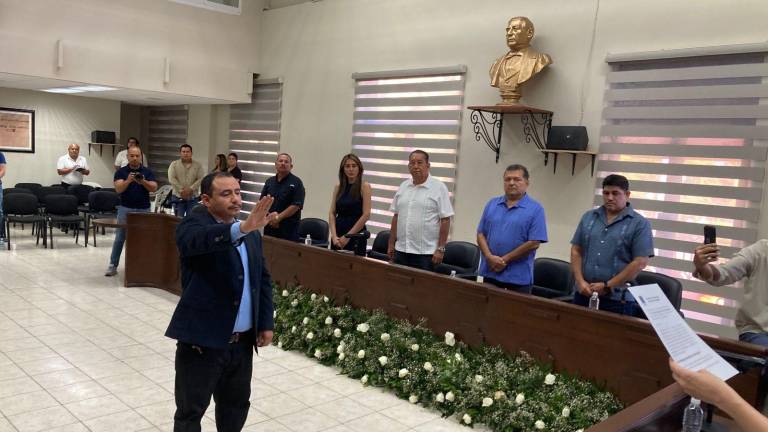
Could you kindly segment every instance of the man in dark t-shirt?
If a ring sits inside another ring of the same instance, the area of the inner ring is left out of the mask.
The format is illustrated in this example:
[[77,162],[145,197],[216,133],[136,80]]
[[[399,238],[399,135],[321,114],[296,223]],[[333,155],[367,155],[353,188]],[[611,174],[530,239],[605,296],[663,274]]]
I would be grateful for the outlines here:
[[[133,212],[149,212],[150,208],[149,192],[155,192],[158,186],[153,171],[141,165],[142,157],[141,150],[137,145],[128,149],[128,165],[117,170],[114,175],[114,184],[116,192],[120,194],[121,204],[118,208],[117,221],[124,225],[127,220],[127,214]],[[117,269],[125,240],[125,228],[118,228],[113,245],[109,266],[104,276],[113,276],[117,274]]]
[[269,211],[279,213],[264,229],[264,235],[295,241],[299,240],[298,228],[305,197],[305,190],[301,179],[290,172],[293,167],[291,156],[286,153],[280,153],[275,163],[276,169],[276,175],[267,179],[261,193],[262,197],[268,195],[274,197],[274,202]]

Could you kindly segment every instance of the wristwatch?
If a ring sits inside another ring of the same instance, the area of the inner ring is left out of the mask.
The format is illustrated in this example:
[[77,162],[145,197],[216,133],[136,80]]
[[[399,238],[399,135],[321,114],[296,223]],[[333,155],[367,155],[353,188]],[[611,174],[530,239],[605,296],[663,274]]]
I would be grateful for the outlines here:
[[436,252],[445,253],[446,251],[446,250],[445,246],[439,246],[438,248],[437,246]]

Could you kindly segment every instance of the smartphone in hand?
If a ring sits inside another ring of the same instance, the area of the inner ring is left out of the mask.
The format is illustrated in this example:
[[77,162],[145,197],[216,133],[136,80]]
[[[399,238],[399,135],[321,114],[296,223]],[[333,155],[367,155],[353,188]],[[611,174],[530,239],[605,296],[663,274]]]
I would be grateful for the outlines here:
[[704,244],[715,244],[717,240],[716,239],[716,227],[711,225],[705,225],[704,228]]

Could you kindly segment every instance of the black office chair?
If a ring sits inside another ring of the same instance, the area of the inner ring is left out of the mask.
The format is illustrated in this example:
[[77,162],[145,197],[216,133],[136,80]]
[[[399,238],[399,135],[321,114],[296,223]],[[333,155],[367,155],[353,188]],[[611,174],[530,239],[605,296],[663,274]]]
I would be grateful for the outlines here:
[[2,193],[6,196],[11,194],[20,193],[30,194],[34,195],[34,193],[32,190],[25,188],[18,187],[14,187],[12,188],[4,189]]
[[84,213],[88,211],[88,200],[89,194],[95,190],[93,186],[81,184],[82,185],[73,185],[68,188],[68,193],[76,197],[78,201],[78,211],[82,212]]
[[318,218],[302,218],[299,224],[299,241],[304,242],[307,235],[309,235],[313,246],[324,247],[328,247],[329,226],[326,221]]
[[44,233],[44,219],[38,210],[38,200],[36,196],[32,194],[20,193],[14,193],[3,198],[3,211],[5,222],[5,228],[8,250],[11,250],[10,231],[10,222],[23,224],[28,223],[33,224],[33,235],[36,227],[37,237],[36,244],[39,244],[41,229]]
[[30,190],[33,194],[37,195],[36,191],[42,187],[42,185],[38,183],[16,183],[14,187],[17,188],[22,188]]
[[53,224],[60,224],[70,226],[75,230],[75,243],[78,244],[81,223],[85,224],[85,216],[81,215],[78,209],[78,201],[76,196],[67,194],[54,194],[46,196],[46,211],[45,216],[50,242],[51,250],[54,246],[53,239]]
[[444,255],[442,263],[435,266],[434,271],[443,274],[450,275],[452,271],[456,271],[456,276],[464,278],[475,278],[481,254],[479,247],[473,243],[462,241],[451,241],[445,244],[446,251]]
[[[100,190],[89,193],[89,208],[86,214],[85,231],[85,245],[88,245],[89,232],[92,220],[104,218],[117,218],[117,207],[120,202],[119,195],[115,192]],[[93,242],[96,247],[96,236],[97,230],[94,224]]]
[[534,277],[532,291],[533,295],[552,299],[565,300],[570,300],[573,294],[574,283],[569,262],[553,258],[537,258],[534,262]]
[[390,230],[385,230],[378,233],[375,238],[373,243],[372,248],[368,253],[368,257],[371,258],[384,261],[389,261],[389,257],[387,254],[389,238],[390,238]]
[[680,311],[681,307],[683,290],[681,282],[677,279],[664,274],[647,271],[641,271],[636,278],[637,285],[658,284],[676,310]]
[[38,188],[35,192],[37,196],[38,200],[38,206],[43,213],[46,205],[46,196],[51,195],[59,195],[66,194],[66,190],[63,186],[59,185],[54,185],[52,186],[46,186]]

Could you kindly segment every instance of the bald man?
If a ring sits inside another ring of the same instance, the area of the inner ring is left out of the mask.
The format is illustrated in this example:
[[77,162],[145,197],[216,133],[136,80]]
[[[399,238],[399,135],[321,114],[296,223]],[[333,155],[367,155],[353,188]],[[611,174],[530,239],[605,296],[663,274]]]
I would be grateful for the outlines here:
[[61,156],[58,161],[57,166],[57,172],[61,177],[61,183],[63,187],[67,188],[72,185],[80,185],[83,181],[83,176],[91,174],[90,173],[85,157],[79,155],[80,148],[78,144],[73,143],[68,146],[68,154]]

